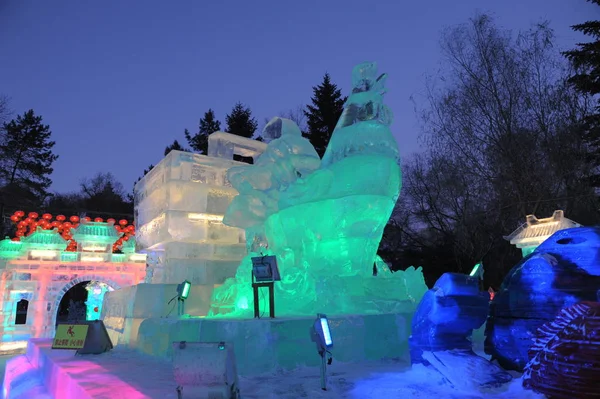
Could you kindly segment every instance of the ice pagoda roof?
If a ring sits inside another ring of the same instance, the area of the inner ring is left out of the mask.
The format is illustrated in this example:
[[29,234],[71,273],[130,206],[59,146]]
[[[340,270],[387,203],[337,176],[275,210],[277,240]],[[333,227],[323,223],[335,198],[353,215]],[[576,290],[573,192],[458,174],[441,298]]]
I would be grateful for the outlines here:
[[133,236],[130,236],[128,240],[123,242],[121,249],[123,253],[134,253],[135,251],[135,240]]
[[13,241],[8,237],[4,238],[6,239],[0,241],[0,258],[11,258],[20,255],[22,247],[22,242],[18,241]]
[[92,243],[108,245],[109,244],[113,244],[119,239],[122,234],[117,231],[113,223],[100,222],[82,221],[77,228],[72,229],[72,238],[79,243]]
[[45,230],[38,226],[35,232],[28,236],[20,238],[24,246],[29,249],[48,249],[64,251],[66,249],[68,242],[59,234],[57,229]]
[[526,215],[526,222],[519,227],[512,233],[504,238],[519,248],[532,246],[540,244],[553,234],[558,231],[570,228],[581,227],[581,225],[565,217],[563,210],[556,210],[551,217],[539,219],[532,215]]

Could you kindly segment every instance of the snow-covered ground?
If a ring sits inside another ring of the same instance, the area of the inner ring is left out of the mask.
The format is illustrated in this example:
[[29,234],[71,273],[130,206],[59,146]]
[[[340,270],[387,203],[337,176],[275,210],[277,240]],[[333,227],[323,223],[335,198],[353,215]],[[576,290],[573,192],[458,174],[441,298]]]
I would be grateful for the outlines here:
[[[474,390],[461,391],[450,387],[438,373],[421,366],[412,368],[405,364],[391,361],[357,365],[334,362],[328,369],[328,391],[321,391],[319,368],[303,368],[291,371],[248,378],[240,377],[241,394],[244,399],[289,399],[304,398],[319,399],[324,398],[372,399],[415,398],[458,399],[496,398],[540,399],[545,397],[523,389],[519,378],[501,387],[478,391]],[[470,377],[465,375],[465,379]]]
[[[520,376],[516,374],[511,382],[499,387],[484,389],[478,388],[477,381],[486,375],[480,362],[474,362],[468,357],[442,357],[445,377],[436,370],[419,365],[412,367],[405,361],[384,360],[358,364],[337,362],[333,351],[334,361],[327,367],[328,391],[321,390],[320,367],[301,367],[291,370],[273,372],[261,375],[239,377],[241,397],[245,399],[297,399],[302,398],[319,399],[346,398],[350,399],[401,398],[470,399],[484,398],[489,399],[541,399],[545,397],[522,389]],[[133,399],[173,399],[177,397],[175,390],[176,385],[171,362],[148,356],[128,348],[118,347],[107,353],[99,355],[77,356],[69,351],[51,351],[48,342],[38,342],[40,355],[62,370],[62,388],[71,390],[77,386],[84,390],[90,397],[104,399],[127,397]],[[33,379],[27,376],[28,380],[17,383],[19,387],[11,393],[11,398],[23,399],[49,397],[42,394],[41,378]],[[11,363],[8,374],[17,378],[16,373],[23,373],[29,364],[23,355]],[[483,344],[476,333],[474,346],[481,357],[487,357],[479,349]],[[0,371],[4,374],[7,362],[12,356],[0,357]]]

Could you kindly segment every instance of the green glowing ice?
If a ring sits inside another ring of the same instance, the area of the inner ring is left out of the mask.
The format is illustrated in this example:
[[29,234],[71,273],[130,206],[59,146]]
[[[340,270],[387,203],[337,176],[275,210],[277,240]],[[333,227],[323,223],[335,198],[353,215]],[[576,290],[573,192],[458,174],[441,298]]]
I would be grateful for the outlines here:
[[[235,277],[216,289],[213,295],[211,316],[239,317],[252,316],[253,298],[250,282],[252,256],[276,254],[282,278],[276,285],[276,312],[280,315],[313,315],[318,312],[334,314],[353,313],[376,313],[402,310],[416,305],[426,289],[420,269],[411,268],[405,272],[392,273],[376,254],[385,227],[399,194],[401,183],[398,148],[389,128],[392,119],[390,110],[382,103],[386,75],[377,76],[375,64],[365,63],[355,67],[353,75],[353,90],[347,101],[322,162],[311,145],[292,121],[275,117],[264,130],[272,141],[254,165],[230,168],[228,179],[239,192],[228,209],[224,219],[225,224],[246,229],[248,255],[242,262]],[[378,264],[379,274],[373,277],[373,263]],[[261,308],[266,309],[266,293],[261,298]]]

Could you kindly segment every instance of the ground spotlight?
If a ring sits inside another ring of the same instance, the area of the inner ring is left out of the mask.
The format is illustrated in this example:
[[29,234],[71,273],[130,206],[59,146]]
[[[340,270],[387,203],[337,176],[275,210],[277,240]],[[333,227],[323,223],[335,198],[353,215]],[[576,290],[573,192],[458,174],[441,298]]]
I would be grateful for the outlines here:
[[317,318],[314,322],[310,331],[312,340],[316,343],[318,352],[321,357],[321,386],[322,390],[327,390],[327,382],[326,369],[327,365],[332,363],[332,358],[330,350],[333,346],[333,342],[328,321],[327,316],[323,314],[317,314]]
[[184,312],[185,300],[188,298],[191,287],[191,283],[187,280],[184,281],[177,286],[178,312],[178,316],[183,316]]

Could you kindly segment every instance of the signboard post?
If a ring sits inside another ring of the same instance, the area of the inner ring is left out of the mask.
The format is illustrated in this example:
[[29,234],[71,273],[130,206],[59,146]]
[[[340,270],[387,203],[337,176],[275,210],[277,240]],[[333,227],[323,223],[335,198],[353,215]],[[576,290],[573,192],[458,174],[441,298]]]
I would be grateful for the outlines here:
[[82,321],[77,323],[67,324],[59,324],[56,329],[56,333],[53,342],[52,349],[66,349],[77,350],[77,355],[96,354],[100,354],[113,349],[112,343],[102,320],[94,320],[92,321]]
[[267,287],[269,290],[269,308],[270,318],[275,318],[274,291],[274,282],[281,280],[276,258],[276,257],[272,255],[270,256],[252,257],[252,281],[254,304],[254,318],[260,318],[259,301],[259,294],[258,289],[262,287]]
[[84,324],[58,324],[53,342],[52,349],[66,349],[77,350],[83,348],[84,346],[89,326]]

